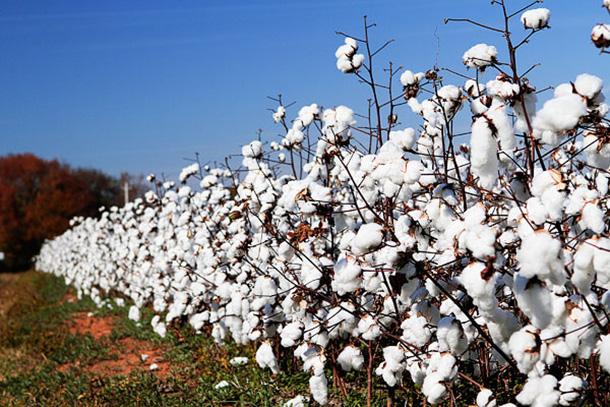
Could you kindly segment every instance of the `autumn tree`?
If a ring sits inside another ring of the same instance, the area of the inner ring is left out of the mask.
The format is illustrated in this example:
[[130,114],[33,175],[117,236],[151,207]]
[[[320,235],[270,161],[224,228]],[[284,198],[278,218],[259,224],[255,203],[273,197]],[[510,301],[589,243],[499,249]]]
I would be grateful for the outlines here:
[[62,233],[68,227],[70,218],[78,215],[95,216],[102,205],[107,207],[121,203],[121,181],[98,170],[88,169],[74,169],[55,160],[50,161],[44,160],[32,154],[18,154],[0,157],[0,251],[5,253],[5,268],[20,268],[29,266],[32,257],[37,254],[44,240]]

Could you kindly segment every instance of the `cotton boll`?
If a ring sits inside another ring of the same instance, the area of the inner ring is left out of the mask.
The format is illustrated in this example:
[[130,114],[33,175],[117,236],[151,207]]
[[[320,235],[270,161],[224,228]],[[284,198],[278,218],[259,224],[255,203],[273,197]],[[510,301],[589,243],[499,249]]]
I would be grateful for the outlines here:
[[309,402],[309,398],[299,395],[283,404],[283,407],[305,407],[307,402]]
[[286,114],[285,108],[283,106],[279,106],[277,109],[277,111],[273,113],[272,117],[275,123],[277,123],[284,119]]
[[330,309],[327,317],[326,326],[334,328],[329,329],[329,338],[334,339],[342,334],[346,333],[353,336],[359,335],[358,326],[359,318],[354,315],[355,310],[354,305],[348,302],[343,302],[340,306],[334,307]]
[[528,218],[531,222],[537,225],[542,225],[546,222],[548,214],[546,208],[542,202],[539,197],[533,197],[528,199],[526,203],[526,207]]
[[520,19],[526,29],[530,29],[537,30],[548,27],[548,23],[551,14],[549,9],[544,8],[539,8],[528,10],[523,12]]
[[337,60],[336,65],[338,70],[339,70],[344,73],[349,73],[353,70],[352,64],[352,60],[348,57],[345,55],[341,55]]
[[312,346],[304,344],[299,347],[294,352],[295,356],[300,357],[303,361],[303,371],[310,372],[314,375],[323,375],[324,371],[324,367],[326,362],[326,357],[323,352],[318,350],[317,346]]
[[323,276],[319,268],[307,261],[302,263],[300,272],[301,278],[301,283],[310,289],[315,290],[320,286],[320,282]]
[[558,404],[560,396],[560,392],[556,390],[557,384],[557,379],[551,375],[546,375],[542,377],[532,376],[528,378],[521,392],[516,396],[516,400],[521,404],[536,407],[553,407]]
[[401,324],[401,328],[403,331],[402,336],[405,340],[407,342],[417,347],[423,347],[430,339],[432,334],[428,325],[428,321],[425,317],[415,315],[408,318]]
[[380,246],[383,239],[383,226],[375,223],[369,223],[361,226],[352,243],[352,251],[356,254],[362,254],[367,253]]
[[309,127],[318,116],[319,114],[319,108],[317,104],[310,104],[312,105],[302,107],[298,113],[298,119],[294,123],[297,129],[301,127]]
[[496,233],[494,229],[485,225],[477,225],[467,229],[465,236],[465,245],[472,253],[474,257],[483,259],[494,256],[495,254]]
[[440,231],[444,231],[451,223],[455,221],[456,216],[454,211],[443,201],[439,199],[431,199],[424,209],[427,216],[434,226],[436,228]]
[[553,237],[548,231],[543,229],[531,234],[523,237],[521,246],[517,253],[517,259],[521,266],[519,274],[526,278],[530,278],[537,277],[543,280],[547,279],[557,284],[563,284],[566,278],[563,266],[563,262],[560,257],[561,249],[561,242]]
[[464,353],[468,346],[468,339],[467,339],[461,324],[454,316],[443,317],[439,322],[436,333],[439,345],[440,352],[449,350],[455,355],[460,355]]
[[289,129],[286,135],[282,141],[282,145],[287,148],[295,148],[300,146],[304,139],[304,133],[299,129],[291,128],[293,129]]
[[[462,94],[461,89],[455,86],[451,85],[445,85],[439,89],[436,93],[435,97],[436,101],[440,104],[441,110],[441,114],[448,120],[452,120],[456,113],[461,109],[462,103]],[[446,119],[442,118],[443,122]]]
[[226,339],[228,332],[227,328],[226,327],[223,323],[214,323],[213,325],[212,332],[211,334],[217,344],[223,344],[225,339]]
[[522,95],[524,103],[517,103],[512,107],[513,112],[517,118],[514,126],[517,131],[524,132],[529,132],[529,127],[528,123],[532,118],[535,114],[536,110],[537,97],[535,91],[530,89],[526,89],[526,90]]
[[274,298],[277,294],[277,284],[275,280],[267,276],[259,276],[256,280],[252,293],[254,296],[254,301],[252,302],[251,309],[255,310],[259,310],[263,308],[268,304],[271,304],[275,301]]
[[324,348],[328,345],[329,339],[328,331],[325,328],[319,321],[315,320],[311,320],[306,322],[303,332],[304,339],[306,342],[315,344],[320,346]]
[[364,358],[360,349],[354,346],[348,345],[341,352],[337,358],[337,361],[341,367],[344,371],[348,372],[352,370],[359,370],[363,367],[364,363]]
[[[214,386],[215,389],[219,389],[224,388],[229,386],[229,383],[226,381],[224,380],[218,383]],[[151,366],[151,371],[152,369],[152,364]]]
[[472,125],[472,130],[470,143],[471,161],[471,170],[474,175],[479,178],[479,183],[483,189],[491,189],[495,185],[498,175],[497,143],[490,126],[490,120],[485,117],[478,117]]
[[596,47],[601,49],[610,47],[610,24],[598,24],[593,27],[591,34],[591,38]]
[[345,41],[345,44],[350,46],[356,51],[357,51],[359,47],[356,40],[352,38],[348,37],[346,37],[344,43]]
[[587,106],[583,103],[582,99],[579,95],[571,94],[549,100],[544,104],[542,109],[538,111],[533,121],[534,132],[534,136],[541,141],[554,146],[557,142],[557,135],[565,131],[572,129],[576,127],[581,117],[588,113]]
[[513,165],[512,156],[513,158],[513,151],[516,147],[516,140],[514,130],[511,121],[506,112],[506,107],[504,105],[490,108],[486,114],[489,120],[492,122],[496,132],[500,152],[499,156],[500,160],[504,165],[509,167]]
[[160,321],[161,317],[158,315],[156,315],[152,318],[151,323],[152,328],[153,326],[153,331],[162,337],[165,337],[166,333],[166,327],[165,323]]
[[246,357],[235,357],[231,359],[230,359],[229,363],[234,366],[239,366],[248,364],[249,359]]
[[264,369],[268,367],[274,374],[279,374],[279,366],[276,359],[273,349],[268,341],[265,341],[259,348],[256,353],[256,360],[259,366]]
[[445,382],[449,382],[454,379],[457,374],[457,359],[453,355],[448,353],[442,354],[438,352],[434,352],[428,361],[428,365],[427,369],[428,373],[434,372],[438,374],[440,379]]
[[603,81],[599,78],[593,75],[587,74],[581,74],[576,77],[573,86],[575,91],[580,95],[587,98],[589,100],[593,100],[597,98],[601,92],[603,85]]
[[407,167],[404,176],[404,182],[409,185],[416,183],[421,177],[425,170],[425,168],[421,162],[422,161],[410,160],[407,163]]
[[399,147],[404,151],[412,149],[416,143],[417,137],[414,129],[410,128],[406,128],[406,129],[398,131],[390,131],[390,140],[392,141]]
[[141,313],[138,307],[134,306],[131,306],[129,310],[128,318],[136,322],[138,322],[139,321],[141,317]]
[[358,329],[361,334],[361,337],[365,340],[373,340],[381,335],[381,330],[375,318],[369,315],[364,315],[360,320],[358,324]]
[[189,324],[197,331],[198,331],[204,326],[205,322],[209,322],[209,312],[205,311],[207,312],[197,313],[192,315],[189,319]]
[[391,346],[383,349],[384,357],[384,361],[377,368],[375,372],[377,375],[382,377],[388,386],[394,387],[402,377],[405,367],[403,363],[405,358],[405,353],[399,346]]
[[[579,358],[586,359],[590,357],[596,346],[599,329],[595,324],[592,315],[584,301],[573,296],[573,305],[575,305],[564,320],[565,330],[565,341],[571,352],[576,353]],[[593,300],[593,296],[589,296],[589,301]],[[587,326],[587,330],[582,328]]]
[[486,210],[485,206],[481,203],[479,203],[469,208],[463,215],[465,226],[470,227],[481,224],[481,223],[485,222],[487,214],[486,215]]
[[183,169],[182,170],[179,176],[179,178],[180,182],[184,183],[191,176],[197,174],[200,170],[199,163],[195,163]]
[[505,247],[511,245],[516,242],[517,242],[518,238],[517,232],[516,234],[514,230],[506,230],[499,236],[498,241],[501,245]]
[[358,44],[354,39],[350,38],[345,38],[345,44],[341,46],[336,50],[335,55],[337,59],[337,68],[344,73],[350,73],[354,72],[363,64],[364,60],[364,55],[360,54],[356,54],[358,48]]
[[355,125],[356,123],[353,110],[344,106],[339,106],[334,109],[327,109],[324,111],[322,119],[324,123],[323,132],[326,140],[333,145],[342,140],[347,140],[351,135],[351,126]]
[[571,277],[571,281],[577,288],[581,294],[585,294],[589,292],[591,288],[591,284],[594,278],[595,274],[593,266],[593,258],[595,254],[595,247],[597,240],[589,239],[578,247],[573,257],[574,260],[573,265],[573,273]]
[[334,268],[334,278],[332,282],[332,287],[340,296],[355,291],[360,286],[361,280],[360,282],[361,269],[359,265],[352,260],[348,260],[342,257],[337,263]]
[[588,203],[583,206],[581,221],[580,223],[583,229],[589,229],[597,234],[602,233],[605,228],[605,224],[604,213],[599,207],[599,206],[593,203]]
[[533,195],[540,198],[541,203],[543,204],[548,217],[553,221],[559,221],[562,219],[564,211],[563,211],[566,195],[566,193],[561,190],[565,185],[562,181],[562,174],[555,170],[540,171],[535,175],[530,188]]
[[346,43],[342,45],[336,50],[335,55],[336,58],[340,58],[343,56],[349,58],[354,55],[357,50],[358,50],[358,44],[352,41],[347,42],[346,38]]
[[353,56],[351,66],[352,64],[352,68],[355,70],[359,69],[363,64],[365,59],[365,56],[362,54],[357,54]]
[[315,375],[310,378],[309,382],[311,394],[315,401],[322,405],[326,405],[328,402],[328,381],[324,375]]
[[584,382],[581,378],[570,373],[567,373],[559,382],[559,390],[561,393],[559,404],[563,406],[568,406],[577,400],[581,397],[580,390],[582,390],[584,386]]
[[610,373],[610,335],[601,336],[598,344],[599,352],[599,362],[606,372]]
[[493,99],[491,96],[486,95],[479,97],[470,101],[470,109],[473,116],[479,116],[483,114],[488,111]]
[[497,300],[495,296],[495,285],[496,279],[494,276],[493,266],[478,262],[475,262],[468,265],[462,272],[459,278],[461,283],[466,289],[468,295],[472,297],[476,305],[483,311],[490,311],[497,307]]
[[263,151],[262,144],[260,141],[256,140],[247,145],[242,147],[242,155],[247,158],[255,158],[260,157]]
[[594,269],[597,274],[597,284],[607,289],[610,289],[610,240],[607,238],[601,238],[596,241],[587,241],[594,244],[596,248],[593,259],[593,265]]
[[427,374],[423,382],[422,389],[423,394],[427,397],[427,401],[431,404],[437,404],[443,401],[447,394],[447,390],[446,386],[442,383],[443,379],[441,375],[437,372],[431,372],[433,373]]
[[406,70],[400,77],[400,81],[404,87],[420,84],[419,83],[424,79],[425,75],[421,72],[415,73],[409,70]]
[[[492,338],[495,342],[505,344],[513,333],[517,331],[521,328],[521,324],[516,316],[511,311],[496,308],[491,311],[490,315],[487,316],[491,318],[487,323],[487,327]],[[469,340],[472,340],[473,333],[466,330]]]
[[595,184],[597,191],[599,191],[600,195],[603,196],[608,194],[609,186],[609,181],[607,177],[602,173],[601,172],[596,176],[595,180]]
[[519,84],[515,84],[510,81],[510,79],[504,76],[498,75],[496,79],[486,82],[486,89],[488,93],[493,96],[496,96],[504,100],[511,100],[515,99],[520,92],[520,88]]
[[470,68],[481,68],[483,69],[488,66],[495,62],[496,57],[498,53],[496,48],[494,46],[490,46],[486,44],[481,43],[476,45],[472,47],[467,51],[463,55],[463,63]]
[[554,98],[560,98],[560,97],[573,94],[574,89],[572,84],[570,83],[562,83],[555,88],[553,95]]
[[303,331],[304,326],[301,321],[295,321],[286,325],[282,330],[280,334],[281,342],[282,347],[291,347],[296,345],[297,341],[301,338]]
[[335,58],[339,58],[343,56],[350,58],[356,53],[359,47],[358,46],[357,42],[351,38],[346,38],[344,44],[338,47],[338,48],[335,53]]
[[474,99],[478,98],[482,95],[485,90],[485,85],[474,80],[470,79],[469,79],[465,82],[464,87],[464,89],[470,97]]
[[536,278],[528,279],[515,272],[513,288],[515,298],[520,309],[524,314],[530,318],[532,324],[541,329],[547,328],[553,321],[557,321],[565,317],[566,312],[565,303],[565,298],[559,296],[554,293],[544,284]]
[[487,389],[482,389],[478,394],[476,399],[477,407],[496,407],[496,401],[494,397],[493,399],[493,393],[491,390]]
[[528,325],[512,335],[510,338],[508,345],[511,353],[516,362],[520,372],[527,374],[531,371],[540,359],[540,350],[541,343],[535,327]]
[[547,349],[546,355],[546,359],[554,358],[554,355],[563,358],[569,358],[574,353],[565,341],[564,328],[559,326],[550,326],[540,332],[541,342],[546,345]]

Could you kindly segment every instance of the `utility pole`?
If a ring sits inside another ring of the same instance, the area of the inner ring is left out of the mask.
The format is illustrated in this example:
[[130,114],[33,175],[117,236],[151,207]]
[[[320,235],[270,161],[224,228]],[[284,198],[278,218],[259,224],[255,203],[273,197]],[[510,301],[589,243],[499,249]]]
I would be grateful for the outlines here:
[[129,201],[129,186],[128,181],[125,181],[124,186],[124,198],[125,204],[126,206]]

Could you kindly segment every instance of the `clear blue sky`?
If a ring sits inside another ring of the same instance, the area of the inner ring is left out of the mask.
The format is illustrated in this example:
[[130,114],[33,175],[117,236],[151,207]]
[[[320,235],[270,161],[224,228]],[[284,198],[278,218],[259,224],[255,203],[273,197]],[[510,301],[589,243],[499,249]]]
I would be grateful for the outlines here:
[[[174,178],[187,162],[182,159],[200,151],[204,161],[222,160],[225,155],[236,153],[262,128],[268,139],[275,139],[280,129],[272,125],[269,109],[276,105],[265,97],[283,93],[286,102],[298,102],[288,114],[291,118],[301,105],[317,103],[327,107],[344,104],[362,112],[367,94],[352,75],[342,75],[335,67],[334,51],[343,40],[334,33],[337,29],[357,36],[362,34],[362,15],[379,26],[371,32],[377,45],[393,37],[396,41],[378,58],[378,66],[390,60],[413,71],[426,70],[435,63],[465,72],[460,57],[467,48],[482,41],[498,47],[500,59],[508,57],[501,37],[464,23],[442,24],[445,17],[468,17],[498,25],[499,9],[486,0],[392,1],[325,0],[193,1],[135,1],[32,0],[26,1],[3,1],[0,16],[0,154],[32,152],[45,158],[57,158],[73,166],[97,168],[116,175],[123,171],[134,173],[165,173]],[[521,56],[521,68],[536,62],[544,63],[529,76],[538,88],[569,81],[582,72],[598,75],[610,87],[610,56],[600,56],[588,38],[593,24],[610,20],[598,0],[550,0],[541,5],[552,9],[551,30],[540,33]],[[525,31],[517,24],[512,31],[519,36]],[[527,2],[508,0],[516,9]],[[462,79],[456,78],[450,81],[461,85]]]

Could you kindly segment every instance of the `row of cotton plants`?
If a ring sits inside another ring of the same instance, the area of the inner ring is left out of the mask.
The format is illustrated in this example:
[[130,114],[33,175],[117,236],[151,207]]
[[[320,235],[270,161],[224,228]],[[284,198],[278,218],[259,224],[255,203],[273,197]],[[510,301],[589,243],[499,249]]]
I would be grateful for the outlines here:
[[[352,109],[342,106],[324,110],[314,104],[301,108],[292,121],[283,105],[272,114],[285,136],[278,142],[255,141],[243,147],[240,167],[202,168],[196,163],[182,170],[179,186],[150,179],[158,187],[141,200],[103,212],[99,219],[75,219],[70,231],[46,243],[37,259],[37,268],[63,277],[83,295],[90,295],[100,306],[111,294],[133,301],[129,317],[138,320],[143,306],[155,309],[152,328],[163,337],[170,322],[179,320],[212,335],[217,342],[259,343],[256,359],[259,365],[280,374],[278,353],[294,355],[311,375],[309,383],[313,399],[322,405],[329,401],[329,373],[345,393],[344,371],[366,370],[369,404],[375,375],[383,382],[391,400],[398,395],[393,389],[412,388],[414,382],[429,404],[493,406],[564,406],[585,402],[603,404],[607,397],[610,345],[608,314],[610,310],[610,244],[608,225],[608,188],[610,161],[610,131],[600,78],[584,73],[555,88],[552,97],[540,106],[535,88],[517,71],[517,34],[504,33],[510,55],[503,55],[493,46],[478,43],[463,54],[468,79],[458,85],[448,85],[437,70],[420,73],[389,68],[390,76],[401,79],[402,91],[380,84],[370,67],[373,56],[365,19],[366,41],[348,37],[335,54],[339,71],[356,76],[374,90],[369,117],[358,124]],[[533,8],[512,16],[502,2],[493,2],[504,11],[506,25],[519,18],[525,39],[549,26],[550,10]],[[407,108],[421,117],[422,125],[417,130],[400,124],[397,115]],[[473,117],[469,138],[458,132],[460,114]],[[460,385],[475,388],[476,398],[468,401],[457,390]],[[197,178],[200,188],[190,187]]]

